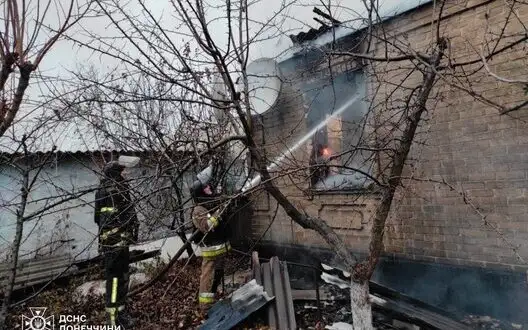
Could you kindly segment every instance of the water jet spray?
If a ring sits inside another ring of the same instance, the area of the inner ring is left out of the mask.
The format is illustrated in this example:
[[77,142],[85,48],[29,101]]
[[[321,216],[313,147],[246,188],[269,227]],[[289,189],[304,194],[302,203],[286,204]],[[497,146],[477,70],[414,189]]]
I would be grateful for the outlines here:
[[[289,155],[293,154],[298,148],[310,138],[319,130],[322,128],[331,120],[342,113],[360,97],[360,95],[356,94],[329,116],[327,117],[298,140],[292,147],[281,153],[281,155],[269,165],[266,167],[267,171],[272,171],[277,168],[282,161]],[[261,175],[259,174],[245,184],[241,191],[243,193],[258,186],[261,182]]]

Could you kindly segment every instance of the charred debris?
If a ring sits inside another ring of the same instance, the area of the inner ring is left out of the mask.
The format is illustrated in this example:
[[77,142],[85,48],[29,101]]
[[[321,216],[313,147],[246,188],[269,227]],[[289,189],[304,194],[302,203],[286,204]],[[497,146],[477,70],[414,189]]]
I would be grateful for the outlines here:
[[[349,299],[349,290],[350,274],[338,268],[323,263],[319,267],[305,266],[306,273],[317,276],[313,289],[293,290],[288,269],[288,263],[275,256],[268,260],[259,257],[257,251],[251,254],[251,269],[230,283],[234,291],[224,299],[216,303],[208,313],[208,319],[198,328],[205,330],[226,330],[234,328],[245,328],[255,324],[263,324],[272,329],[352,329]],[[458,320],[462,318],[407,296],[371,281],[370,286],[370,297],[375,315],[374,322],[377,329],[472,329],[468,325]]]

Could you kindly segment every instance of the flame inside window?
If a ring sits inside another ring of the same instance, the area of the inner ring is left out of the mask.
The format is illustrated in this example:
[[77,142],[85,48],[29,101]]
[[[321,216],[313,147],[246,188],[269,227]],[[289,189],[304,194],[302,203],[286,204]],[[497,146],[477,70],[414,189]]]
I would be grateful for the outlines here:
[[[357,95],[364,95],[366,83],[362,71],[358,71],[342,73],[328,77],[318,77],[303,83],[302,88],[307,110],[306,117],[308,129],[314,128],[324,121],[325,125],[316,131],[312,138],[308,151],[310,155],[310,179],[312,190],[353,190],[364,187],[367,181],[364,173],[371,172],[371,153],[359,149],[362,145],[367,144],[368,138],[364,130],[367,111],[368,107],[362,96],[352,103],[346,103]],[[337,113],[335,111],[346,104],[347,108]],[[362,172],[355,170],[359,168]]]
[[322,154],[321,156],[324,158],[328,158],[330,157],[332,153],[330,148],[328,147],[324,147],[321,152]]

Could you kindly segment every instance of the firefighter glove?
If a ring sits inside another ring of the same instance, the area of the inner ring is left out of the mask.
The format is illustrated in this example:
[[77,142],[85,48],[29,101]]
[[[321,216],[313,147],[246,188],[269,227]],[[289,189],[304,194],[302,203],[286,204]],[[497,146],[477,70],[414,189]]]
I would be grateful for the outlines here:
[[219,223],[219,222],[218,218],[214,216],[210,216],[207,221],[209,229],[212,229],[217,227]]

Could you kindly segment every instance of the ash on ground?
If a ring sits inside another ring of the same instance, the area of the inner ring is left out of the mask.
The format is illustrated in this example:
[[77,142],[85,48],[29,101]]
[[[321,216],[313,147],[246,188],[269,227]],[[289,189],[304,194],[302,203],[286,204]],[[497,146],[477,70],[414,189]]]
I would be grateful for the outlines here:
[[[293,302],[296,312],[297,326],[301,329],[323,329],[327,326],[339,322],[352,324],[352,315],[350,307],[350,302],[347,295],[344,290],[340,290],[331,285],[325,284],[321,286],[321,291],[329,292],[334,299],[329,301],[323,300],[319,302],[319,310],[317,302],[313,301],[306,302],[300,301]],[[373,311],[373,323],[376,329],[382,330],[391,329],[405,329],[405,327],[393,325],[393,319],[379,312]]]
[[[329,293],[333,300],[321,300],[318,305],[316,301],[295,301],[294,305],[296,313],[296,317],[299,329],[312,329],[317,330],[326,328],[325,326],[340,322],[345,323],[352,324],[352,315],[350,311],[350,301],[347,290],[343,290],[328,284],[323,284],[320,288],[321,290]],[[461,322],[466,324],[473,329],[498,330],[519,330],[528,329],[527,325],[495,319],[489,316],[485,316],[467,315]],[[381,330],[390,329],[434,329],[432,328],[420,327],[392,317],[388,313],[375,310],[373,312],[373,319],[374,327]]]

